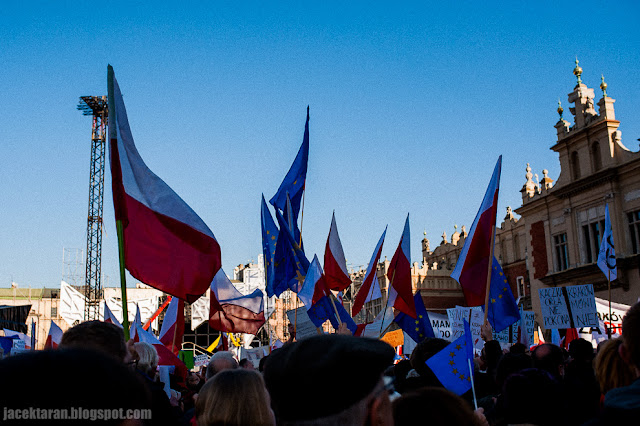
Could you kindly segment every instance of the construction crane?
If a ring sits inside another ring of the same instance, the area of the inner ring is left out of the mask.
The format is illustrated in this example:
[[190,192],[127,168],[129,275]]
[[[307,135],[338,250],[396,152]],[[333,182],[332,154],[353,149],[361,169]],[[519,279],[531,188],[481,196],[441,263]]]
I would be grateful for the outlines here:
[[87,227],[87,239],[85,285],[84,287],[85,303],[84,321],[99,319],[99,307],[102,294],[101,271],[102,238],[103,216],[104,182],[106,147],[106,132],[108,112],[107,96],[82,96],[76,109],[82,111],[83,115],[92,116],[91,151],[89,186],[89,197]]

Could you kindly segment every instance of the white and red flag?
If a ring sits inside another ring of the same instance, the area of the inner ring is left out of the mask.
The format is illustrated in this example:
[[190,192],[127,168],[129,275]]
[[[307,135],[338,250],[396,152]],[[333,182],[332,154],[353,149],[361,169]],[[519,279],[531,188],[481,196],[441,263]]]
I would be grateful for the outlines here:
[[211,284],[210,305],[210,313],[209,324],[213,329],[230,333],[239,333],[256,334],[265,322],[264,309],[264,299],[262,290],[256,289],[249,295],[242,295],[233,285],[221,268],[214,278]]
[[109,142],[113,197],[116,221],[121,221],[123,227],[124,259],[125,266],[133,277],[164,292],[188,301],[193,302],[205,292],[221,265],[220,247],[213,233],[196,213],[161,179],[148,168],[135,146],[121,92],[110,65],[108,69],[109,101]]
[[337,291],[341,291],[347,288],[352,283],[348,273],[346,265],[346,261],[338,231],[334,212],[332,216],[331,225],[325,248],[324,261],[324,273],[327,286],[332,290]]
[[166,311],[159,336],[160,341],[175,354],[177,354],[181,348],[185,325],[184,310],[184,301],[176,297],[173,297]]
[[502,156],[500,156],[497,162],[488,187],[480,208],[475,218],[469,233],[465,239],[465,243],[451,276],[461,285],[467,306],[479,306],[485,304],[485,299],[488,275],[490,271],[491,254],[493,250],[492,244],[495,230]]
[[140,309],[139,305],[136,302],[136,313],[134,319],[135,320],[131,323],[129,335],[131,340],[132,338],[134,342],[138,342],[139,341],[139,337],[137,334],[137,329],[138,331],[137,325],[140,325],[140,328],[142,328],[142,325]]
[[104,322],[111,323],[121,328],[123,328],[123,327],[112,312],[108,306],[106,301],[105,299],[104,306],[104,314],[103,316]]
[[409,215],[407,215],[403,232],[399,244],[391,261],[387,272],[387,276],[390,281],[390,285],[388,305],[414,318],[417,317],[413,294],[411,277],[410,250],[410,238]]
[[377,267],[381,254],[382,248],[386,234],[386,227],[375,248],[368,266],[367,271],[362,284],[354,302],[351,315],[355,317],[361,310],[365,303],[371,300],[381,297],[381,293],[377,279]]
[[56,349],[60,343],[62,338],[63,333],[60,327],[52,320],[51,323],[49,333],[46,340],[44,348],[47,349]]

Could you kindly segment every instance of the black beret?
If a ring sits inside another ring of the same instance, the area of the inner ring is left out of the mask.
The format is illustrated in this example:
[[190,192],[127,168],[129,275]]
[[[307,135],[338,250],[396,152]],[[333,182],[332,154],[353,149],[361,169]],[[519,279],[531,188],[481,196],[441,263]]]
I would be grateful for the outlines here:
[[380,380],[384,370],[393,363],[395,352],[389,344],[375,339],[335,334],[328,334],[313,337],[287,345],[273,352],[265,363],[264,378],[272,400],[272,405],[277,418],[283,421],[310,420],[334,415],[350,407],[368,395]]

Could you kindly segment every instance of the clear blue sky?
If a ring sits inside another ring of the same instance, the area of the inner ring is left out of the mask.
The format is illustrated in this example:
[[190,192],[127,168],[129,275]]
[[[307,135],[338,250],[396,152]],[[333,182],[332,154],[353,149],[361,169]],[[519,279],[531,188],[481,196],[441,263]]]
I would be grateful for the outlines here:
[[[261,254],[260,195],[273,196],[302,142],[306,106],[310,104],[310,153],[303,230],[307,254],[322,257],[333,209],[348,262],[353,265],[366,264],[384,227],[389,225],[383,256],[391,257],[398,243],[405,216],[410,213],[412,261],[421,261],[420,241],[426,228],[433,249],[440,241],[443,229],[451,236],[454,224],[470,226],[479,206],[498,155],[504,155],[498,220],[504,217],[506,205],[519,207],[527,161],[541,178],[544,167],[555,180],[560,170],[557,155],[548,149],[554,144],[557,100],[561,99],[569,120],[567,96],[576,83],[572,71],[576,54],[584,71],[582,80],[600,96],[600,75],[604,73],[626,146],[637,152],[640,135],[640,2],[562,2],[414,2],[183,2],[3,2],[0,20],[0,137],[2,176],[0,183],[0,287],[9,286],[12,279],[22,287],[58,286],[62,275],[62,248],[85,248],[91,121],[76,110],[79,95],[106,95],[106,67],[112,63],[124,96],[136,145],[147,165],[168,183],[211,227],[221,246],[225,272]],[[112,286],[118,284],[117,242],[110,189],[111,181],[108,169],[105,180],[103,271]]]

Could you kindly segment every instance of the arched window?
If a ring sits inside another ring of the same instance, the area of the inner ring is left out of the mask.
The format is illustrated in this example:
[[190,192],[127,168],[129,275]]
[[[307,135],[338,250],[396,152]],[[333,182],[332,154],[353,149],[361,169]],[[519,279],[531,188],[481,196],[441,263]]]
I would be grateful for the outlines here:
[[591,147],[591,155],[593,166],[593,170],[596,171],[600,170],[602,167],[602,161],[600,147],[598,142],[594,142]]
[[575,180],[579,179],[581,174],[580,172],[580,168],[579,159],[577,151],[574,151],[571,156],[571,165],[573,177],[574,181]]

